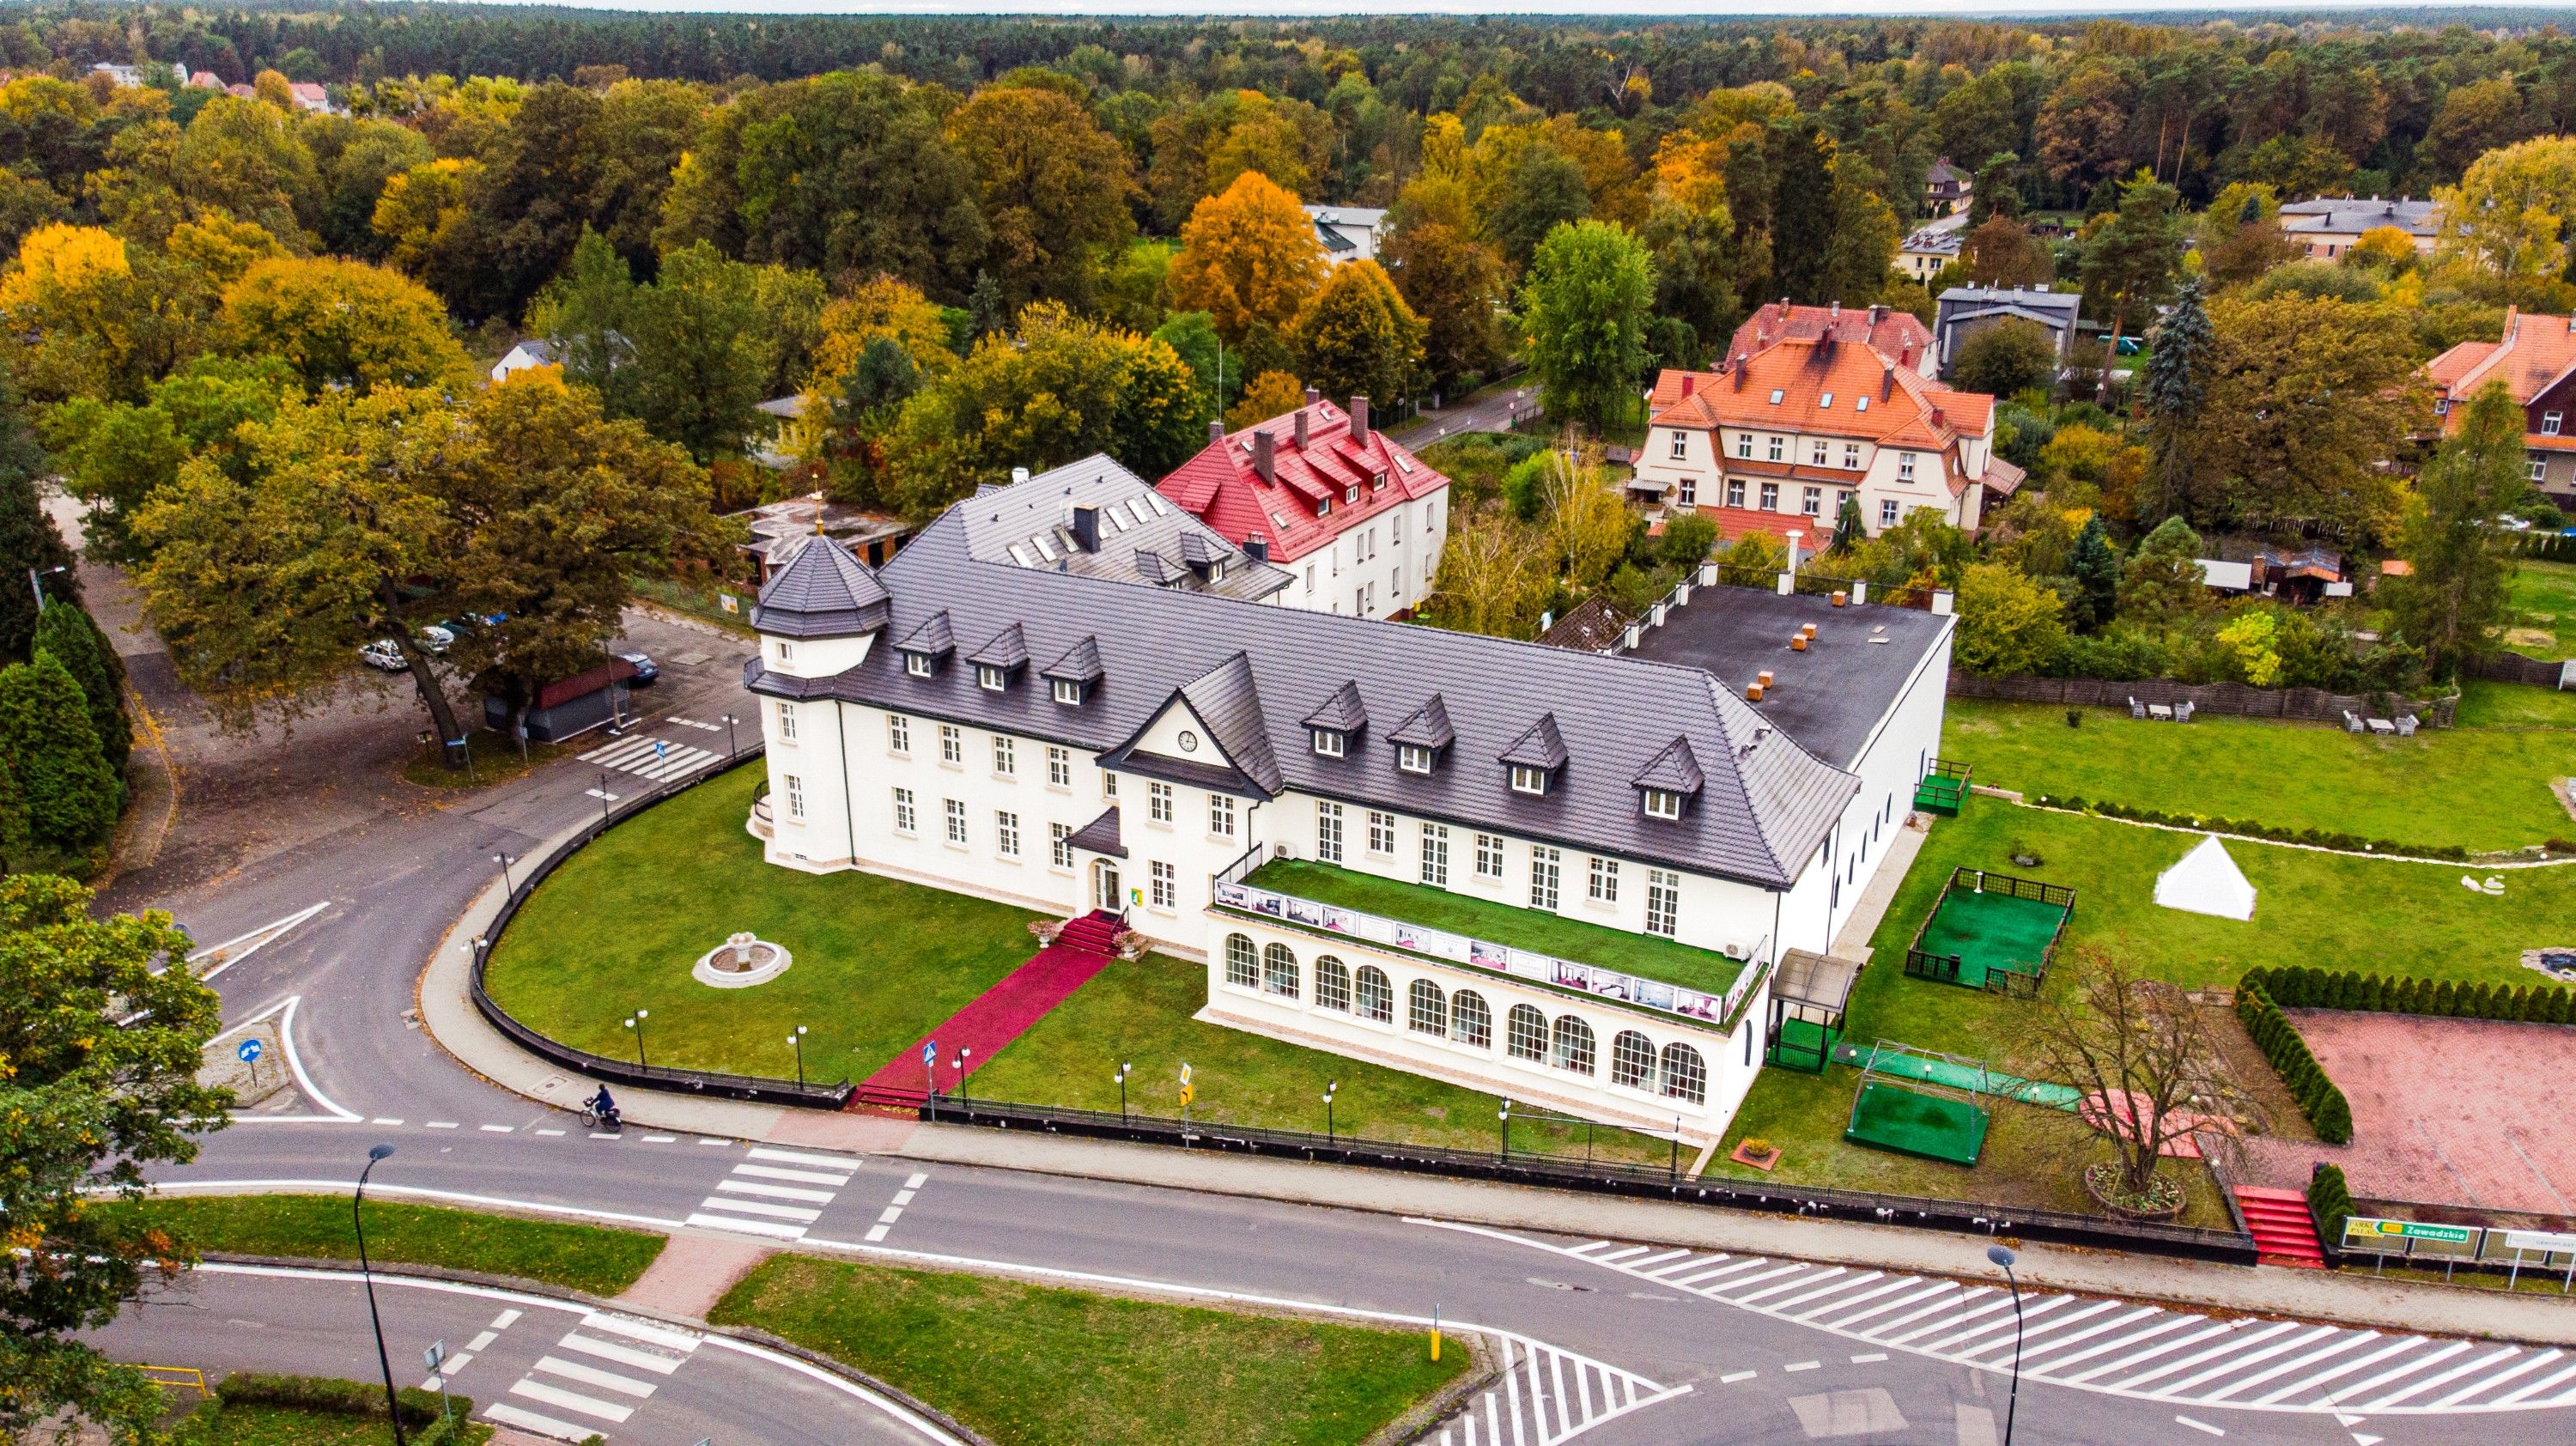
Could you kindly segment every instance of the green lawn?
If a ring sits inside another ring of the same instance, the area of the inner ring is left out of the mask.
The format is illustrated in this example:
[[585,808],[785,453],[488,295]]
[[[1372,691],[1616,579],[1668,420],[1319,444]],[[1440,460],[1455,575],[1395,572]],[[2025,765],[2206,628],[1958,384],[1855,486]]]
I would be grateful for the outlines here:
[[[1250,885],[1581,963],[1592,964],[1723,996],[1743,966],[1715,952],[1432,887],[1381,878],[1327,864],[1276,859],[1264,864],[1244,881]],[[1563,879],[1567,898],[1579,897],[1585,882],[1571,869]]]
[[[986,1098],[1115,1111],[1121,1099],[1114,1075],[1121,1062],[1135,1066],[1127,1083],[1127,1103],[1135,1113],[1178,1116],[1178,1068],[1185,1062],[1193,1069],[1194,1118],[1320,1132],[1327,1125],[1321,1097],[1329,1083],[1338,1083],[1332,1115],[1336,1130],[1374,1138],[1483,1151],[1499,1146],[1498,1097],[1192,1018],[1208,997],[1205,968],[1155,954],[1136,962],[1116,961],[974,1075],[971,1092]],[[1516,1119],[1511,1128],[1513,1148],[1580,1154],[1587,1129]],[[1668,1143],[1604,1127],[1593,1133],[1592,1147],[1604,1158],[1664,1163]]]
[[[616,1295],[634,1282],[660,1253],[666,1238],[655,1234],[572,1223],[518,1219],[440,1207],[371,1200],[365,1205],[369,1258],[379,1262],[430,1264],[537,1281],[606,1296]],[[101,1208],[142,1210],[185,1243],[201,1250],[241,1254],[339,1260],[357,1258],[350,1205],[345,1197],[308,1195],[172,1196]]]
[[2480,680],[2465,682],[2455,718],[2459,728],[2552,728],[2576,730],[2576,691],[2563,691],[2513,683]]
[[1039,1286],[990,1277],[881,1267],[787,1255],[769,1259],[733,1288],[711,1315],[717,1323],[756,1325],[878,1377],[936,1406],[1004,1446],[1088,1446],[1112,1442],[1153,1442],[1165,1446],[1257,1441],[1278,1446],[1342,1446],[1359,1443],[1466,1369],[1467,1355],[1453,1346],[1434,1364],[1424,1335],[1287,1316],[1262,1315]]
[[2515,616],[2505,639],[2515,651],[2546,659],[2576,659],[2576,563],[2521,559],[2507,595]]
[[2576,732],[2463,728],[2421,730],[2412,739],[2351,734],[2339,728],[2203,714],[2187,725],[2136,720],[2101,710],[2081,710],[2082,726],[2069,729],[2064,707],[1952,699],[1944,734],[1943,757],[1973,764],[1975,783],[2132,806],[2342,832],[2418,845],[2505,851],[2576,833],[2576,824],[2548,787],[2550,778],[2576,775]]
[[[275,1406],[210,1402],[184,1419],[168,1437],[173,1446],[380,1446],[390,1439],[384,1417],[302,1410]],[[468,1421],[453,1435],[442,1439],[462,1443],[482,1443],[492,1436],[492,1427]]]
[[[806,1075],[817,1082],[864,1078],[1032,955],[1025,910],[851,871],[815,877],[765,863],[743,823],[762,770],[755,763],[700,786],[614,829],[567,861],[527,903],[498,943],[486,977],[492,997],[516,1018],[556,1040],[600,1054],[633,1058],[636,1038],[622,1023],[638,1008],[649,1010],[644,1047],[650,1063],[792,1078],[795,1060],[786,1039],[803,1024]],[[727,991],[700,984],[689,974],[696,957],[742,929],[788,948],[794,960],[786,973],[764,985]]]

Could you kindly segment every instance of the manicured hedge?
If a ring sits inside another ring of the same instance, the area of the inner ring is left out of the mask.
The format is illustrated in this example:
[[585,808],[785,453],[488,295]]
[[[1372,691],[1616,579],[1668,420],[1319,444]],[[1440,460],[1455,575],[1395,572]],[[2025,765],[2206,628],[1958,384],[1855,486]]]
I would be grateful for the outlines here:
[[2322,1241],[2330,1253],[2340,1248],[2346,1219],[2353,1213],[2353,1202],[2344,1173],[2339,1166],[2329,1163],[2319,1163],[2313,1172],[2306,1191],[2308,1206]]
[[2546,983],[2515,986],[2481,983],[2475,985],[2407,976],[2391,976],[2305,966],[2277,967],[2259,966],[2246,972],[2241,987],[2258,988],[2281,1007],[2412,1014],[2429,1016],[2556,1024],[2576,1024],[2576,990]]
[[2259,985],[2249,980],[2238,987],[2235,1006],[2239,1018],[2301,1108],[2321,1141],[2342,1145],[2352,1138],[2352,1119],[2347,1099],[2321,1068],[2303,1038]]
[[[269,1406],[322,1414],[384,1417],[386,1405],[382,1384],[332,1378],[237,1371],[225,1376],[214,1393],[225,1404]],[[446,1402],[450,1420],[442,1421],[442,1401],[438,1393],[417,1388],[401,1388],[397,1394],[404,1422],[412,1431],[408,1438],[416,1446],[434,1446],[450,1438],[452,1429],[466,1422],[474,1406],[470,1398],[452,1394]]]
[[2105,801],[2089,801],[2079,796],[2061,797],[2040,792],[2029,797],[2038,806],[2176,827],[2237,835],[2341,851],[2457,861],[2470,860],[2472,851],[2457,845],[2416,845],[2390,839],[2370,839],[2359,835],[2313,828],[2288,828],[2250,820],[2172,812]]

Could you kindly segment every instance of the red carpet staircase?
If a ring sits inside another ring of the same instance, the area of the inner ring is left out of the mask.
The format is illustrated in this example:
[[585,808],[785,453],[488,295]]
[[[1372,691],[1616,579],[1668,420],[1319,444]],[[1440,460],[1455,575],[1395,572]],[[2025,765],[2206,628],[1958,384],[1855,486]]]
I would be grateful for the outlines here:
[[2249,1186],[2234,1187],[2238,1207],[2256,1244],[2260,1263],[2323,1270],[2326,1261],[2305,1196],[2296,1190]]
[[916,1108],[923,1101],[928,1075],[920,1053],[927,1042],[938,1043],[937,1084],[944,1091],[956,1090],[962,1081],[956,1065],[961,1049],[969,1051],[965,1073],[968,1077],[1082,986],[1114,957],[1114,939],[1123,925],[1115,914],[1097,911],[1066,921],[1053,943],[912,1044],[860,1084],[851,1097],[848,1109]]

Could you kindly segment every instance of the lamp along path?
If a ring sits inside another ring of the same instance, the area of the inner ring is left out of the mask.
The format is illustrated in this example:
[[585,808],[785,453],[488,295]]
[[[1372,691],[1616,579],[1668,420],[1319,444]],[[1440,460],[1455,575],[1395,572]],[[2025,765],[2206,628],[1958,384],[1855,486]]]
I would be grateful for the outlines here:
[[[939,1087],[953,1089],[1091,979],[1114,958],[1112,942],[1120,926],[1115,915],[1098,910],[1067,922],[1054,942],[946,1020],[927,1032],[862,1082],[862,1096],[854,1096],[851,1108],[866,1108],[859,1102],[867,1090],[921,1093],[934,1076]],[[935,1044],[938,1058],[926,1066],[923,1051]]]

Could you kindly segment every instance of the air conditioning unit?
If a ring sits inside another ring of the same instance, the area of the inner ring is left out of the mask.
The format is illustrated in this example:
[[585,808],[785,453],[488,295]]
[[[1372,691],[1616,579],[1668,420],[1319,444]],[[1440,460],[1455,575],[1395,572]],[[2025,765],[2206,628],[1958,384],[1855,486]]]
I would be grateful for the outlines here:
[[1752,945],[1736,941],[1727,941],[1719,946],[1721,952],[1731,959],[1741,962],[1749,960],[1752,954]]

